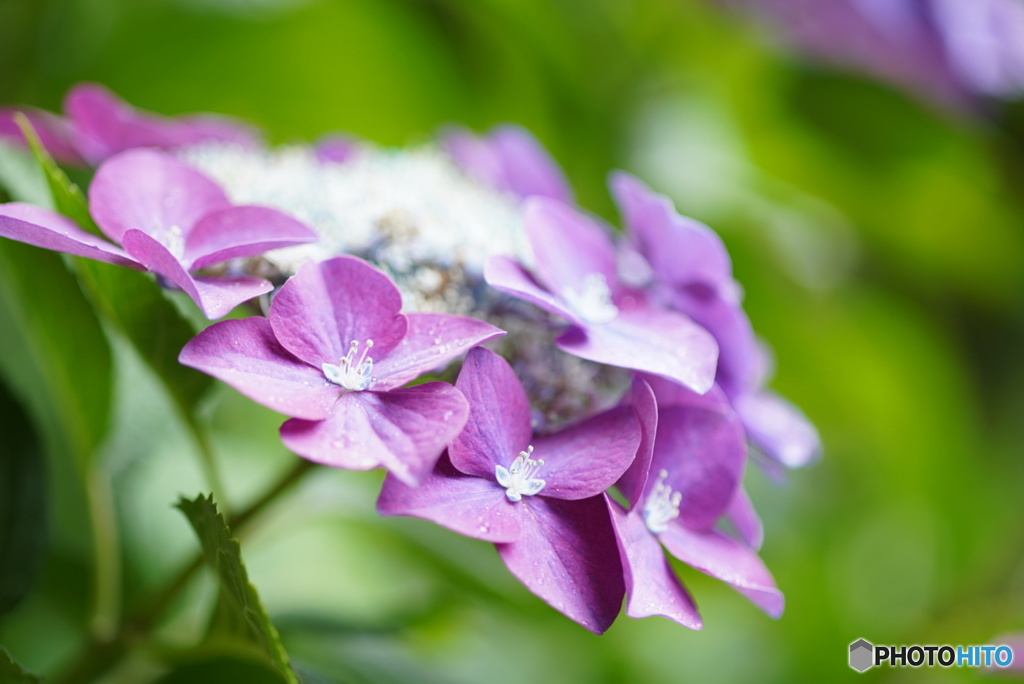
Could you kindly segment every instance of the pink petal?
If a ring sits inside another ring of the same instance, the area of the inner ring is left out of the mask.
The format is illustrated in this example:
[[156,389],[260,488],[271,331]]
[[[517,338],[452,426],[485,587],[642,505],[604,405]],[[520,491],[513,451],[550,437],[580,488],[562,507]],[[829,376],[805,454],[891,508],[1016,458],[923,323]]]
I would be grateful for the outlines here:
[[566,203],[573,203],[573,193],[562,170],[542,145],[523,127],[512,125],[503,125],[492,130],[488,137],[490,145],[500,162],[503,170],[502,187],[524,198],[535,195],[548,197]]
[[613,297],[617,294],[618,282],[614,245],[605,229],[593,220],[572,207],[547,198],[533,197],[524,204],[524,226],[533,250],[537,280],[549,291],[561,299],[565,287],[580,292],[588,275],[598,274],[604,277]]
[[492,339],[505,334],[505,332],[485,322],[472,318],[443,314],[412,313],[405,314],[408,324],[407,334],[394,350],[374,366],[375,376],[380,379],[373,387],[378,391],[401,386],[427,372],[438,368],[472,348]]
[[283,414],[313,420],[326,418],[340,393],[340,388],[327,380],[322,372],[295,358],[277,342],[268,321],[263,318],[254,317],[241,320],[222,321],[207,328],[185,345],[178,359],[181,363],[218,378],[253,400]]
[[327,465],[354,470],[365,470],[383,466],[405,484],[415,486],[430,473],[446,445],[462,430],[469,412],[468,404],[459,391],[447,383],[433,382],[412,387],[383,392],[352,392],[343,394],[335,405],[329,417],[321,421],[289,420],[281,428],[282,439],[288,448],[307,459]]
[[764,532],[763,525],[744,487],[737,487],[736,493],[727,511],[726,515],[744,542],[754,550],[759,550],[763,544]]
[[319,139],[314,146],[316,157],[320,162],[343,163],[357,155],[364,143],[356,138],[343,134],[329,134]]
[[764,391],[757,393],[743,395],[734,402],[750,438],[765,454],[786,467],[795,468],[807,465],[820,456],[821,442],[817,431],[798,408],[774,393]]
[[53,159],[62,164],[80,165],[84,162],[73,145],[68,124],[64,119],[48,112],[32,108],[24,108],[2,107],[0,111],[0,137],[16,141],[27,146],[23,133],[15,120],[15,114],[20,113],[27,118],[45,150]]
[[615,483],[634,460],[641,440],[641,426],[635,411],[629,406],[620,406],[565,428],[556,433],[533,437],[534,459],[543,459],[544,463],[536,476],[546,481],[542,492],[544,496],[562,499],[582,499],[602,493]]
[[409,487],[391,474],[386,478],[377,504],[378,511],[383,515],[405,515],[428,520],[466,536],[491,542],[511,542],[519,539],[521,532],[516,505],[508,500],[503,489],[496,481],[465,475],[454,468],[446,454],[442,455],[432,473],[423,479],[418,487]]
[[709,333],[681,314],[645,306],[629,311],[621,310],[614,320],[606,324],[571,328],[555,341],[566,352],[585,359],[654,374],[673,380],[702,393],[710,389],[714,381],[717,358],[717,345]]
[[202,216],[197,222],[185,241],[185,252],[184,261],[191,264],[191,269],[198,269],[234,258],[256,256],[269,250],[316,241],[318,237],[316,233],[299,221],[277,210],[255,206],[235,206],[212,211]]
[[531,303],[549,312],[562,317],[577,325],[583,325],[582,321],[567,307],[563,301],[546,290],[517,262],[504,256],[493,256],[486,262],[484,272],[485,281],[497,290]]
[[224,316],[240,304],[272,290],[272,285],[269,281],[252,277],[194,277],[187,272],[179,260],[160,242],[140,230],[127,230],[122,237],[122,243],[128,253],[146,268],[162,276],[179,287],[191,297],[210,320]]
[[619,489],[634,508],[641,499],[648,480],[658,421],[657,406],[651,386],[643,379],[636,375],[633,380],[632,386],[623,403],[632,407],[638,417],[641,433],[641,438],[636,457],[617,483]]
[[313,366],[320,367],[325,363],[337,364],[349,351],[351,342],[356,341],[362,346],[368,339],[373,341],[371,358],[380,363],[407,333],[407,319],[399,313],[402,303],[398,289],[384,273],[355,257],[342,256],[320,263],[307,263],[287,281],[274,298],[270,310],[269,318],[278,339],[289,351]]
[[627,615],[636,619],[657,615],[663,616],[691,629],[702,629],[702,620],[693,600],[671,567],[658,540],[648,529],[639,513],[627,513],[616,503],[606,497],[622,560],[627,598]]
[[496,465],[510,466],[520,451],[527,449],[532,434],[530,405],[522,386],[507,362],[494,352],[478,347],[468,353],[456,384],[469,403],[470,413],[464,430],[451,443],[449,453],[453,465],[461,472],[494,481]]
[[598,634],[602,633],[612,624],[620,609],[625,591],[617,543],[603,495],[576,501],[566,501],[538,496],[528,497],[515,505],[523,509],[520,517],[521,537],[517,542],[498,545],[499,553],[509,569],[529,590],[571,619]]
[[676,520],[658,537],[673,556],[699,570],[730,584],[770,616],[777,619],[783,611],[784,598],[775,585],[773,578],[757,554],[742,544],[713,529],[701,532],[688,529]]
[[133,229],[140,230],[158,239],[165,233],[176,227],[186,239],[198,220],[211,211],[229,206],[229,201],[219,186],[199,172],[168,154],[148,149],[136,149],[120,153],[103,163],[97,171],[89,188],[90,210],[99,227],[113,240],[120,242],[124,232]]
[[94,259],[142,271],[141,266],[120,249],[82,230],[74,223],[62,215],[44,208],[22,203],[14,202],[0,205],[0,236],[42,248]]

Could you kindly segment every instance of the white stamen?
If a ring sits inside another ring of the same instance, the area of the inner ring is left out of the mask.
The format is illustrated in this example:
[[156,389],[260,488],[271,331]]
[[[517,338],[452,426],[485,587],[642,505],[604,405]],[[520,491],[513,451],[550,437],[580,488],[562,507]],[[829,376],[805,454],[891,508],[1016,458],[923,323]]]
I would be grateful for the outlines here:
[[654,488],[644,504],[643,517],[647,527],[654,535],[666,531],[668,523],[679,516],[679,506],[682,496],[681,492],[675,492],[665,483],[668,473],[664,469],[659,472],[659,476]]
[[496,479],[501,486],[506,487],[506,497],[513,502],[519,502],[523,496],[532,496],[540,492],[546,484],[545,480],[534,477],[545,462],[541,459],[534,460],[530,458],[535,448],[531,445],[516,458],[508,470],[501,465],[496,465]]
[[337,365],[326,363],[322,364],[323,371],[328,380],[350,391],[362,391],[367,389],[373,384],[374,380],[371,376],[373,365],[373,359],[368,354],[373,345],[373,340],[367,339],[362,354],[358,356],[360,344],[354,339],[350,344],[350,348],[346,356],[342,357]]
[[590,273],[584,279],[581,290],[577,290],[567,286],[562,289],[562,297],[576,315],[586,323],[591,324],[602,324],[610,322],[618,315],[619,311],[612,300],[611,292],[604,275],[599,273]]

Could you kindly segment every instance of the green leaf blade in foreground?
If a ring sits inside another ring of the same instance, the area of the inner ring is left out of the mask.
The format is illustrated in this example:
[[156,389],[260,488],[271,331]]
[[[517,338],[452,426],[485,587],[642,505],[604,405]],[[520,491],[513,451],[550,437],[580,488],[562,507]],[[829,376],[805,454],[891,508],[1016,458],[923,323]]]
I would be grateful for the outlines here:
[[42,684],[42,679],[28,672],[15,662],[6,649],[0,646],[0,683],[5,684]]
[[29,416],[4,383],[0,383],[0,425],[5,443],[0,452],[0,617],[17,605],[31,588],[41,567],[47,540],[47,492],[44,463],[45,455],[44,448]]
[[237,540],[233,538],[225,520],[211,497],[199,495],[195,500],[181,499],[177,506],[186,516],[199,538],[204,557],[215,572],[220,590],[216,620],[225,621],[224,611],[230,611],[230,624],[245,626],[247,633],[242,635],[252,643],[260,647],[276,670],[283,676],[288,684],[299,684],[277,632],[248,577],[241,555],[240,546]]

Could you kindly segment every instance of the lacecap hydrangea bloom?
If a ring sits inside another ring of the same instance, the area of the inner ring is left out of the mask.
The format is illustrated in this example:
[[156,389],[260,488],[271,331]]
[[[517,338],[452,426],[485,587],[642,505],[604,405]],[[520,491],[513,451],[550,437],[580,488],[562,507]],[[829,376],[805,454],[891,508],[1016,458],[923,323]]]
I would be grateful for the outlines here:
[[[279,432],[285,446],[309,461],[352,470],[384,468],[388,473],[377,505],[382,514],[420,517],[495,546],[510,571],[533,593],[585,628],[601,633],[615,620],[625,597],[628,616],[662,615],[693,629],[703,625],[695,603],[667,560],[669,555],[732,586],[771,616],[782,613],[783,597],[757,553],[764,530],[742,483],[751,443],[778,468],[803,466],[820,454],[818,434],[799,410],[766,389],[765,355],[749,323],[724,245],[710,228],[678,214],[670,201],[627,174],[613,174],[610,187],[625,222],[622,233],[578,207],[566,177],[536,140],[520,127],[502,126],[481,137],[463,129],[446,129],[436,143],[391,150],[346,135],[330,134],[314,144],[267,148],[246,127],[197,119],[171,120],[136,111],[94,85],[69,96],[67,120],[34,111],[34,121],[44,121],[43,145],[69,162],[99,165],[89,191],[92,215],[114,246],[39,208],[10,204],[0,208],[2,234],[24,242],[156,272],[164,284],[187,291],[211,319],[224,314],[244,298],[209,300],[208,265],[224,260],[219,277],[260,280],[258,294],[274,288],[266,315],[213,323],[184,347],[179,358],[287,417]],[[148,182],[131,184],[120,170],[136,168]]]

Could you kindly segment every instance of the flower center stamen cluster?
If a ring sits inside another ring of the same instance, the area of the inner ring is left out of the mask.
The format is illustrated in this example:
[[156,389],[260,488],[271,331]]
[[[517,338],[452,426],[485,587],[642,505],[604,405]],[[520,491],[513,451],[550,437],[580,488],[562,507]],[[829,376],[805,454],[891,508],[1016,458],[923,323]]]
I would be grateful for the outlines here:
[[346,356],[342,357],[337,365],[324,363],[322,367],[324,374],[328,380],[350,391],[362,391],[367,389],[373,384],[374,380],[371,376],[373,365],[373,359],[368,355],[374,343],[371,339],[367,339],[360,355],[360,343],[354,339],[350,344],[350,348]]
[[501,486],[506,487],[506,497],[513,502],[519,502],[523,496],[533,496],[540,492],[545,485],[546,480],[534,477],[545,462],[541,459],[531,459],[534,448],[531,444],[526,451],[521,451],[508,470],[500,464],[496,466],[496,479]]
[[600,273],[589,273],[584,279],[580,291],[567,286],[562,289],[562,297],[576,315],[587,324],[602,324],[610,322],[618,315],[619,311],[612,300],[612,295],[604,275]]
[[659,473],[654,489],[648,497],[643,507],[643,519],[648,529],[654,534],[658,534],[666,530],[669,522],[678,517],[682,494],[674,491],[665,483],[668,473],[663,468]]

